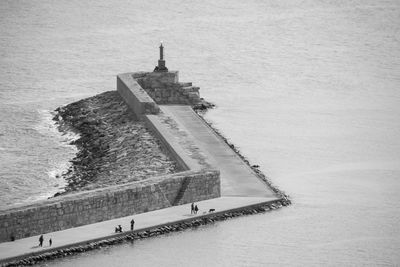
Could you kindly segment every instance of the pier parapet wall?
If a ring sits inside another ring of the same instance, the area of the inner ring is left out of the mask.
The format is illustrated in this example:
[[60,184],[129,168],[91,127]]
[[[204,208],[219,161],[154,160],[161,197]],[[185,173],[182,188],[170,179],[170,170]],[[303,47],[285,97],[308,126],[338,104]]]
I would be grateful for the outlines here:
[[117,91],[125,101],[127,105],[131,108],[138,117],[145,114],[156,114],[159,112],[159,108],[155,102],[139,84],[136,80],[133,75],[128,73],[124,74],[117,75]]
[[0,211],[0,242],[10,241],[16,239],[47,233],[131,215],[169,207],[171,206],[203,200],[220,196],[219,172],[214,170],[198,172],[188,171],[165,176],[154,177],[146,180],[84,192],[59,197],[3,211]]

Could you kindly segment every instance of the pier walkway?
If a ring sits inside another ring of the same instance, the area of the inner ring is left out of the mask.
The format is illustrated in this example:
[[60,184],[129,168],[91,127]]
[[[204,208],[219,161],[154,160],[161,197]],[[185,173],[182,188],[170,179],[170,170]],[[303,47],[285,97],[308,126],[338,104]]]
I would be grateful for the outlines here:
[[[100,240],[111,238],[121,234],[114,234],[114,228],[119,225],[122,226],[124,233],[131,233],[130,228],[130,222],[132,218],[136,221],[134,231],[146,230],[150,228],[155,228],[172,223],[184,221],[190,221],[197,218],[205,216],[211,208],[215,209],[217,213],[222,213],[263,203],[267,203],[276,200],[276,198],[238,197],[222,197],[219,198],[196,202],[199,208],[198,215],[192,215],[190,211],[190,204],[181,205],[149,212],[120,218],[68,229],[51,233],[44,234],[44,244],[42,248],[38,246],[39,235],[17,240],[12,242],[6,242],[0,243],[0,264],[14,260],[25,258],[29,256],[80,245]],[[51,237],[54,244],[50,247],[48,241]]]

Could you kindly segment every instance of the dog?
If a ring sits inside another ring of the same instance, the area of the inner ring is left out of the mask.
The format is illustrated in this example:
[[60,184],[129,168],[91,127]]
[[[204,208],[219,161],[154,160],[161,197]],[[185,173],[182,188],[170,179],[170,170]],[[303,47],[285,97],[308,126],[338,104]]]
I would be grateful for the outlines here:
[[213,208],[211,209],[209,209],[209,213],[214,212],[215,212],[215,209]]

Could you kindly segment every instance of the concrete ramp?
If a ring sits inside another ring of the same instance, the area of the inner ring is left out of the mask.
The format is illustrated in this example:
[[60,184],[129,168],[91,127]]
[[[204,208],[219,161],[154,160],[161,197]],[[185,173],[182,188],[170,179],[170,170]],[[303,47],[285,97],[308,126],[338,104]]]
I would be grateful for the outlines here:
[[167,116],[171,117],[179,126],[183,130],[194,137],[197,144],[207,156],[210,163],[220,170],[221,186],[221,196],[261,197],[276,197],[275,193],[262,181],[257,176],[245,162],[225,143],[223,139],[219,136],[194,112],[190,106],[178,105],[159,105],[161,111]]

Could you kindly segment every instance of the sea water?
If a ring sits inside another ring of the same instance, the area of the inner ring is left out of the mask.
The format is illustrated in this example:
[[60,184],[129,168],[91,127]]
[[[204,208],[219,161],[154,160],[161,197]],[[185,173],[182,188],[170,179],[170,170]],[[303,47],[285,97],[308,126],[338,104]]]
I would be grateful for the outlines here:
[[72,137],[58,133],[51,121],[52,111],[59,106],[105,91],[115,89],[115,75],[119,73],[153,69],[157,62],[159,41],[164,40],[167,68],[180,71],[180,79],[201,87],[201,95],[218,106],[205,117],[232,142],[278,186],[292,197],[293,206],[265,214],[238,218],[195,229],[103,249],[47,263],[56,266],[251,266],[284,265],[298,266],[383,265],[391,266],[400,264],[400,84],[400,1],[313,1],[257,1],[30,1],[0,1],[0,208],[45,198],[62,188],[64,182],[59,177],[76,151],[68,142]]

